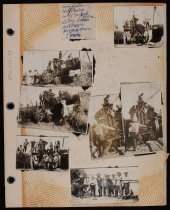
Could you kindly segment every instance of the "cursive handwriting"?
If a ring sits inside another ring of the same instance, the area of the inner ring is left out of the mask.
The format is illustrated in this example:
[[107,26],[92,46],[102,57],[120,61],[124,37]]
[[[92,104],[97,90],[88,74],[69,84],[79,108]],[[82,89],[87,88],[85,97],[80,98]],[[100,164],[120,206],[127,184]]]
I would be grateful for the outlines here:
[[83,4],[65,4],[67,5],[62,5],[62,32],[65,38],[68,39],[89,39],[91,34],[93,35],[94,30],[94,26],[93,22],[95,17],[94,16],[92,10],[88,9],[92,7],[87,7]]

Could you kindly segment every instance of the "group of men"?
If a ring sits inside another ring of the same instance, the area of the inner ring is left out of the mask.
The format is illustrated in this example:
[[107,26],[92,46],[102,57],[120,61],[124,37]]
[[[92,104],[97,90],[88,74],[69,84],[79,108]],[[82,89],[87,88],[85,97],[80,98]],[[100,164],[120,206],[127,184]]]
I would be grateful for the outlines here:
[[[24,144],[19,145],[17,149],[17,161],[21,167],[22,168],[24,168],[26,160],[28,162],[28,158],[25,157],[29,156],[30,157],[29,164],[31,163],[32,166],[31,159],[30,159],[31,157],[33,161],[37,163],[36,165],[40,165],[41,167],[43,164],[46,169],[49,168],[49,165],[53,158],[54,154],[58,153],[59,162],[60,160],[60,141],[55,142],[54,145],[51,141],[48,148],[46,148],[47,142],[41,138],[40,138],[38,142],[35,141],[35,140],[28,142],[28,141],[26,138],[23,143]],[[28,149],[28,145],[30,145],[30,149]],[[35,156],[36,154],[36,158]]]
[[[83,199],[85,197],[85,193],[90,191],[90,196],[93,197],[100,197],[105,196],[119,198],[127,198],[133,195],[133,192],[131,188],[130,187],[130,183],[128,179],[128,172],[125,172],[124,175],[125,175],[123,179],[122,180],[122,176],[120,172],[119,172],[116,174],[109,175],[105,174],[103,178],[99,172],[95,178],[95,176],[87,177],[83,177],[81,174],[78,181],[79,183],[79,190],[78,196]],[[89,187],[89,191],[85,190],[88,188],[86,187]]]
[[160,118],[156,112],[155,113],[154,107],[153,107],[150,105],[143,99],[144,95],[142,92],[138,97],[137,104],[132,106],[129,111],[130,118],[129,123],[130,121],[128,128],[128,136],[129,142],[132,146],[134,151],[136,151],[140,144],[146,145],[145,144],[147,139],[148,140],[158,140],[158,138],[162,137],[161,132],[162,129],[161,124],[161,115]]

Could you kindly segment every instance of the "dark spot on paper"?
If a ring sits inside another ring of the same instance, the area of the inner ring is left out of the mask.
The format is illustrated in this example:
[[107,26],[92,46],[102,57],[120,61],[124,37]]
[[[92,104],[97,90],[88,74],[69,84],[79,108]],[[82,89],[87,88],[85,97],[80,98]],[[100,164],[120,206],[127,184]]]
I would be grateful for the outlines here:
[[81,51],[92,51],[90,47],[89,49],[83,47]]
[[70,41],[79,41],[83,39],[81,39],[70,39]]
[[74,135],[78,137],[82,134],[81,133],[77,133],[73,132]]
[[21,61],[23,65],[23,56],[21,56]]
[[163,96],[161,92],[161,103],[163,106]]
[[120,102],[121,100],[121,93],[120,91],[119,96]]
[[87,129],[87,135],[89,132],[90,124],[88,122]]
[[94,82],[95,70],[96,60],[93,54],[93,84]]
[[90,86],[82,86],[82,88],[84,91],[88,89]]

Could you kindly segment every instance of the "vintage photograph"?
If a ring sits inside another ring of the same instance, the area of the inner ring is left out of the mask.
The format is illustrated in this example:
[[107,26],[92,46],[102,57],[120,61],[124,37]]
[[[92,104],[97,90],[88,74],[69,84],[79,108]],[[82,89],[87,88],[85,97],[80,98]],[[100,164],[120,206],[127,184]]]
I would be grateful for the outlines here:
[[98,95],[91,97],[91,117],[92,119],[90,123],[89,136],[90,147],[91,157],[93,159],[97,158],[101,158],[111,156],[117,156],[124,155],[125,153],[125,147],[123,135],[122,118],[122,112],[121,114],[122,109],[121,102],[118,94],[112,94],[108,95]]
[[100,168],[70,169],[71,183],[71,189],[72,201],[74,206],[92,204],[102,204],[118,202],[127,201],[139,201],[138,194],[138,167],[120,167],[122,168],[116,167],[118,168]]
[[19,112],[17,121],[19,126],[24,127],[30,127],[40,129],[48,129],[60,131],[82,133],[86,133],[87,129],[88,114],[90,97],[90,92],[81,92],[73,90],[62,89],[42,87],[22,86],[21,89],[20,97]]
[[25,51],[23,55],[23,72],[22,83],[23,85],[40,86],[45,86],[49,85],[54,86],[81,86],[79,87],[88,86],[92,86],[93,78],[93,51],[63,51]]
[[114,43],[116,47],[134,47],[145,46],[151,48],[158,47],[162,46],[163,42],[164,28],[163,24],[164,22],[164,10],[163,6],[130,6],[122,7],[124,6],[120,7],[114,7]]
[[61,137],[53,136],[49,137],[33,136],[17,136],[16,153],[16,167],[17,169],[30,170],[42,170],[55,171],[59,171],[68,170],[69,164],[69,141],[68,137]]
[[129,154],[133,153],[134,154],[152,152],[163,150],[163,142],[162,119],[162,108],[161,95],[160,82],[147,82],[145,83],[137,83],[121,84],[121,96],[122,106],[123,124],[125,141],[126,149],[126,153]]

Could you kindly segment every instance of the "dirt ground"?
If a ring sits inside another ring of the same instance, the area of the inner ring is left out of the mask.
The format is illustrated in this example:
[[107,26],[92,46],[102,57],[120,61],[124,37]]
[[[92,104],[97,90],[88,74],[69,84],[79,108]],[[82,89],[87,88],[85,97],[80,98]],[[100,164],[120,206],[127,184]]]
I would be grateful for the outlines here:
[[42,122],[38,122],[37,124],[30,122],[28,123],[23,124],[25,125],[18,125],[22,128],[26,128],[24,127],[39,129],[48,129],[60,131],[65,131],[74,132],[73,128],[69,127],[71,126],[67,124],[67,125],[65,124],[61,126],[60,125],[56,125],[52,122],[48,123]]
[[87,197],[83,198],[83,199],[78,197],[72,196],[72,201],[74,206],[85,205],[87,206],[89,203],[89,205],[96,204],[102,204],[106,203],[110,204],[108,203],[119,202],[126,202],[124,201],[134,202],[134,200],[132,200],[134,199],[126,200],[119,198],[105,196],[99,197],[95,196],[97,197]]

